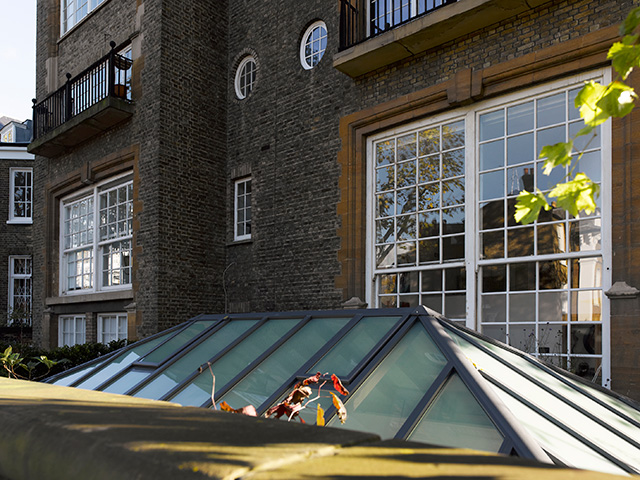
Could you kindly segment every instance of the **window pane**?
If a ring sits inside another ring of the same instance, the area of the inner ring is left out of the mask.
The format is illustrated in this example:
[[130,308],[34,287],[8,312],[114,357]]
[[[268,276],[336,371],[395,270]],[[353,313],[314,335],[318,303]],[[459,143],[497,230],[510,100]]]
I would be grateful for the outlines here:
[[[313,318],[299,331],[294,335],[280,348],[259,365],[222,397],[218,401],[225,401],[234,408],[240,408],[246,405],[254,405],[257,409],[261,405],[282,386],[285,381],[289,378],[337,333],[351,319],[347,318]],[[334,373],[328,369],[327,373]]]
[[319,371],[323,373],[327,372],[334,373],[340,377],[347,377],[372,349],[399,321],[400,317],[363,317],[321,360],[308,370],[309,375]]
[[217,322],[217,320],[208,320],[204,321],[197,321],[180,332],[164,344],[143,358],[142,361],[149,363],[160,363],[167,359],[171,355],[181,346],[183,345]]
[[[430,338],[422,325],[417,322],[381,363],[346,401],[345,406],[349,414],[348,423],[343,426],[353,430],[369,431],[379,435],[384,439],[391,438],[396,434],[447,362],[445,358]],[[328,424],[332,426],[340,426],[335,416]],[[397,394],[403,392],[402,396]]]
[[224,348],[257,323],[257,320],[240,320],[230,322],[209,336],[206,340],[195,347],[181,358],[163,370],[161,374],[133,396],[154,399],[159,399],[184,380],[195,372],[195,368],[206,363]]
[[[211,367],[216,377],[216,390],[220,390],[232,379],[284,336],[288,332],[298,324],[301,319],[271,319],[264,324],[223,356],[214,362]],[[211,373],[206,370],[192,380],[189,385],[169,400],[188,406],[199,406],[206,402],[211,397],[212,381]]]
[[503,437],[477,401],[457,374],[453,374],[447,382],[443,390],[439,392],[423,417],[409,436],[408,440],[452,447],[466,448],[494,452],[498,451],[503,441]]

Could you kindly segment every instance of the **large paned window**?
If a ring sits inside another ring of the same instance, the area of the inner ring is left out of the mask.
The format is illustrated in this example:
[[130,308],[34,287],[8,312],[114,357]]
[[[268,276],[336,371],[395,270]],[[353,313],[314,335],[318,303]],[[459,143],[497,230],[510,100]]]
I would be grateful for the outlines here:
[[129,176],[102,184],[77,196],[64,200],[61,205],[61,293],[69,293],[128,288],[131,286],[131,255],[133,207],[133,191],[132,182]]
[[9,223],[32,223],[33,188],[33,174],[31,168],[12,168],[10,171],[10,187],[9,210]]
[[100,343],[107,344],[112,341],[127,339],[127,313],[116,313],[114,314],[102,314],[98,316],[98,340]]
[[17,323],[31,325],[32,293],[32,260],[30,256],[9,256],[9,314],[8,323],[13,325]]
[[58,346],[72,346],[78,344],[82,344],[86,343],[86,317],[83,315],[78,315],[74,316],[61,316],[58,320],[59,331]]
[[543,175],[543,159],[538,158],[543,146],[567,140],[581,128],[581,120],[573,102],[583,80],[595,77],[586,75],[484,103],[378,135],[370,140],[368,150],[370,170],[369,195],[369,264],[375,283],[369,295],[377,307],[402,307],[422,304],[511,345],[590,379],[608,378],[608,305],[603,288],[610,283],[606,265],[610,264],[608,183],[610,134],[607,127],[600,127],[593,139],[580,140],[575,150],[586,149],[578,168],[600,184],[603,192],[595,213],[576,217],[557,207],[543,213],[533,225],[517,225],[513,218],[517,194],[523,189],[547,191],[565,176],[566,170]]
[[61,35],[63,35],[75,25],[83,19],[93,10],[106,0],[61,0]]

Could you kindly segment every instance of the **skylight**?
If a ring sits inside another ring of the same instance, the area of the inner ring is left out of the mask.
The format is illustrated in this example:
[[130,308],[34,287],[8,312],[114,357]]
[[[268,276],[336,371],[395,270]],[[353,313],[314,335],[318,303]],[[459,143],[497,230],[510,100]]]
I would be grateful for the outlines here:
[[[207,363],[216,375],[215,403],[225,402],[235,409],[252,404],[260,415],[283,399],[296,383],[317,371],[338,374],[351,394],[343,399],[348,413],[346,424],[340,425],[326,385],[319,401],[329,426],[374,432],[384,438],[394,438],[515,455],[550,463],[619,474],[640,474],[640,411],[635,403],[484,336],[454,324],[423,307],[402,309],[349,310],[253,314],[203,315],[177,327],[131,345],[105,358],[98,359],[52,378],[50,383],[212,408],[212,378]],[[301,418],[315,424],[315,407],[301,411]]]

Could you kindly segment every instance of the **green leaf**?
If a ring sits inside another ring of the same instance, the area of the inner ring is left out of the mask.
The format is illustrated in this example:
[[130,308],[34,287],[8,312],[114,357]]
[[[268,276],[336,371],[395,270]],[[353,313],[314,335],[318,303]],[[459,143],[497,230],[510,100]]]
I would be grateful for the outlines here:
[[587,214],[593,213],[596,208],[595,198],[599,195],[599,185],[592,182],[590,178],[583,173],[577,173],[572,181],[559,184],[549,193],[549,197],[557,198],[557,205],[566,210],[573,216],[578,216],[579,212],[583,211]]
[[632,71],[634,67],[640,67],[640,45],[637,45],[638,35],[628,35],[623,38],[622,42],[615,42],[608,52],[607,58],[611,59],[613,67],[624,81]]
[[615,81],[609,85],[605,94],[596,104],[603,114],[609,117],[623,117],[630,113],[634,106],[634,101],[637,96],[635,93],[633,88],[621,82]]
[[620,35],[622,36],[631,34],[640,24],[640,7],[636,7],[630,11],[620,28]]
[[515,210],[514,218],[518,223],[527,224],[534,222],[538,217],[540,211],[543,207],[547,211],[551,208],[548,203],[544,195],[538,189],[536,194],[526,191],[521,191],[517,198],[517,202],[515,206],[516,212]]
[[595,127],[588,125],[584,127],[579,131],[575,134],[574,138],[576,138],[580,136],[584,136],[589,134],[593,132],[595,128]]
[[578,93],[575,100],[575,107],[579,108],[581,117],[582,117],[586,125],[594,127],[604,122],[609,118],[597,104],[600,99],[604,97],[607,87],[600,84],[594,81],[585,82],[585,85]]
[[548,146],[542,148],[539,158],[546,158],[544,165],[544,174],[549,175],[552,169],[560,165],[568,165],[571,161],[571,154],[573,146],[573,140],[569,140],[569,142],[563,142]]

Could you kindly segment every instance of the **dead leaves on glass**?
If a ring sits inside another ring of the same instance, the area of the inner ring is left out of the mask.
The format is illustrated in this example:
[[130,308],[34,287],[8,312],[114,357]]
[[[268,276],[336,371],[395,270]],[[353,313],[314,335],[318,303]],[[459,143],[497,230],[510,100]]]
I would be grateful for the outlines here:
[[[298,418],[302,423],[306,423],[300,415],[301,411],[307,408],[316,407],[316,426],[325,426],[325,412],[319,403],[311,405],[323,397],[322,388],[327,382],[328,373],[317,372],[315,375],[308,377],[295,385],[292,390],[282,401],[268,409],[263,416],[268,418],[272,417],[276,418],[285,417],[290,421]],[[253,405],[248,405],[241,408],[233,408],[223,400],[219,405],[220,410],[252,416],[257,416],[257,411]],[[329,391],[340,423],[344,424],[347,418],[347,411],[341,399],[334,393]],[[330,379],[336,392],[344,397],[350,394],[344,386],[337,375],[331,374]],[[207,364],[213,380],[212,387],[212,396],[213,408],[217,409],[215,401],[215,376],[209,363]],[[318,385],[317,395],[312,397],[313,391],[310,385]],[[204,366],[199,369],[200,373]]]

